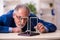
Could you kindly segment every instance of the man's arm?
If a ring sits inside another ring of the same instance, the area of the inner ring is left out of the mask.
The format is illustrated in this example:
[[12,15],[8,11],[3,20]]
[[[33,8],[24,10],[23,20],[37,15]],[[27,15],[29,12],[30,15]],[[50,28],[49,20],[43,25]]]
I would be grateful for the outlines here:
[[[5,25],[7,24],[3,24],[7,22],[5,22],[6,20],[6,16],[4,15],[0,17],[0,33],[7,33],[11,32],[16,33],[21,32],[21,29],[17,27],[13,27],[15,28],[7,26]],[[7,23],[9,21],[8,19]],[[9,25],[8,23],[7,25]]]
[[0,33],[9,33],[9,27],[5,26],[0,26]]
[[[36,26],[39,25],[40,25],[40,28],[39,29],[43,29],[43,32],[53,32],[57,30],[57,28],[54,24],[47,22],[45,22],[45,21],[38,18],[38,24],[34,23],[36,22],[32,23],[37,25]],[[31,17],[38,17],[36,15],[32,14],[31,13]],[[34,18],[34,20],[35,20],[35,19]],[[41,25],[42,25],[42,26],[41,27]],[[42,30],[40,30],[40,31],[41,31]]]
[[47,33],[48,32],[52,32],[56,31],[57,27],[53,24],[48,22],[46,22],[42,20],[38,19],[38,22],[41,23],[44,27]]
[[3,16],[0,16],[0,33],[8,33],[9,31],[9,27],[8,26],[4,26],[4,24],[3,19],[4,21]]

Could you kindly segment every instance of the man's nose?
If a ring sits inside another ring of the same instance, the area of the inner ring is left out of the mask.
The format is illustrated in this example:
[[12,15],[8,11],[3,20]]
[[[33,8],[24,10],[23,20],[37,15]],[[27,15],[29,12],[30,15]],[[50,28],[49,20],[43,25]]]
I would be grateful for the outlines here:
[[25,20],[22,19],[21,22],[21,24],[24,24]]

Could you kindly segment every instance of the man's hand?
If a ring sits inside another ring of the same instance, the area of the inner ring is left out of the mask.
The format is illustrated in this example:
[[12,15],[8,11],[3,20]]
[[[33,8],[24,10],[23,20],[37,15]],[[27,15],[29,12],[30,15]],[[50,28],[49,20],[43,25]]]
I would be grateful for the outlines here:
[[19,33],[23,31],[18,27],[14,28],[12,28],[12,32],[15,33]]
[[36,26],[36,28],[40,31],[38,32],[45,33],[46,31],[46,29],[45,29],[43,24],[42,23],[38,23]]

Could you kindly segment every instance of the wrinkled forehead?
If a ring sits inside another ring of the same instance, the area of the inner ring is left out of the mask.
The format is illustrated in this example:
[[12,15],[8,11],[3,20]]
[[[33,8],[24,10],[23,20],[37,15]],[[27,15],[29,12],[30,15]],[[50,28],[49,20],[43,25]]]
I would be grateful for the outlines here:
[[16,15],[19,16],[24,17],[28,17],[29,15],[29,14],[27,10],[23,8],[21,8],[17,11]]

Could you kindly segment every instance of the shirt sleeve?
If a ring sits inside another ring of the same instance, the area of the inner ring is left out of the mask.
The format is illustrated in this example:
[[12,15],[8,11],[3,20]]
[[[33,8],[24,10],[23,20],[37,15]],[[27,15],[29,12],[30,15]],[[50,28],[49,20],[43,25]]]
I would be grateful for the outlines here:
[[47,33],[48,32],[49,32],[48,28],[46,27],[44,27]]
[[9,32],[12,32],[12,27],[9,27]]

